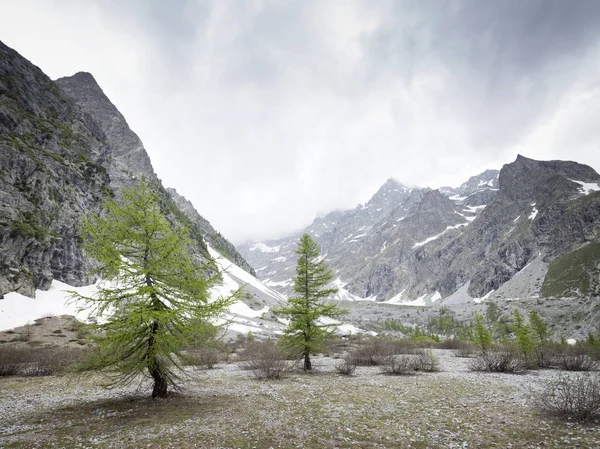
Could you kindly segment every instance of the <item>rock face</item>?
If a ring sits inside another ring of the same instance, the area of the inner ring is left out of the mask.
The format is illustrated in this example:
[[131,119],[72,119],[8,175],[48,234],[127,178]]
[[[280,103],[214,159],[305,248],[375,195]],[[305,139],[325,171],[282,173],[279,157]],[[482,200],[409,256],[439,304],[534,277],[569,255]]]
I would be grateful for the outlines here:
[[[552,260],[572,260],[575,256],[565,257],[573,252],[586,255],[584,279],[592,279],[600,273],[600,255],[593,259],[591,250],[580,251],[581,247],[598,241],[600,233],[600,177],[591,167],[573,162],[557,161],[540,162],[519,156],[514,163],[505,165],[500,172],[491,170],[471,178],[458,188],[404,190],[379,210],[380,215],[366,214],[369,203],[376,201],[391,189],[389,180],[368,204],[351,211],[334,213],[316,220],[305,231],[313,236],[339,277],[336,281],[342,299],[368,298],[383,301],[429,305],[461,291],[473,298],[480,298],[495,291],[507,297],[512,290],[535,296],[540,295],[542,285],[557,286],[547,276],[557,277],[557,268],[546,273],[547,267],[560,266]],[[299,234],[289,238],[242,246],[241,251],[258,269],[259,278],[289,294],[295,261],[292,251]],[[574,289],[572,284],[578,280],[569,279],[570,291],[588,294],[597,294],[589,289]],[[511,283],[519,283],[519,288],[508,288]],[[529,279],[518,275],[529,272]],[[524,270],[532,264],[536,270]]]
[[253,273],[250,267],[228,242],[203,219],[188,201],[183,212],[178,208],[179,195],[170,195],[155,174],[150,159],[139,138],[129,127],[125,119],[106,96],[91,75],[83,72],[54,82],[23,57],[0,42],[0,298],[7,292],[14,291],[32,296],[36,289],[46,289],[54,278],[75,286],[92,282],[88,275],[92,265],[79,250],[79,226],[85,213],[99,210],[106,195],[115,195],[122,186],[134,184],[143,177],[156,186],[162,199],[165,212],[172,220],[187,224],[197,245],[196,252],[199,259],[209,260],[204,238],[233,262]]
[[144,177],[150,181],[157,181],[157,177],[152,166],[150,159],[140,139],[129,127],[125,119],[104,93],[91,74],[84,72],[80,72],[72,76],[56,79],[56,83],[64,92],[71,99],[84,111],[91,115],[102,130],[111,149],[111,157],[109,171],[112,187],[116,190],[124,185],[130,184],[133,178],[140,179]]
[[0,42],[0,297],[10,290],[32,296],[36,288],[47,288],[54,277],[76,286],[88,281],[87,274],[91,264],[82,256],[78,243],[78,225],[84,212],[98,210],[103,199],[110,192],[108,171],[110,150],[106,137],[98,125],[70,99],[39,69]]
[[[120,187],[130,184],[136,180],[144,178],[158,185],[161,192],[170,209],[177,209],[172,212],[172,220],[183,220],[194,232],[198,236],[198,240],[206,240],[225,257],[254,276],[255,272],[230,242],[213,228],[208,221],[201,216],[190,202],[177,193],[175,189],[164,188],[155,173],[149,157],[140,139],[130,128],[123,116],[106,96],[91,74],[82,71],[70,77],[61,78],[55,81],[65,93],[94,118],[104,132],[113,151],[109,172],[112,187],[117,191]],[[205,248],[201,248],[206,255]],[[181,216],[177,211],[183,212]],[[204,247],[202,241],[200,245]]]

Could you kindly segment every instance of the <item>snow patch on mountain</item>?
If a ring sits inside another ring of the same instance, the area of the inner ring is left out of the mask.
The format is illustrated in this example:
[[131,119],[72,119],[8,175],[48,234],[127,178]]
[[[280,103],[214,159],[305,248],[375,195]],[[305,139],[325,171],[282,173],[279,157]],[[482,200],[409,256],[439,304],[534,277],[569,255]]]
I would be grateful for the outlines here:
[[416,248],[423,246],[432,241],[436,240],[452,229],[457,229],[463,226],[467,226],[467,223],[463,223],[456,225],[452,226],[448,226],[445,230],[438,234],[428,238],[421,242],[418,242],[414,244],[413,249]]
[[538,210],[535,206],[536,206],[536,203],[532,203],[531,205],[533,208],[532,212],[531,213],[528,218],[530,220],[534,220],[536,217],[539,211]]
[[281,301],[286,301],[285,296],[265,285],[254,277],[223,257],[209,245],[207,245],[210,254],[214,259],[222,273],[223,281],[223,285],[215,287],[215,290],[226,296],[236,291],[244,285],[249,285],[264,293],[274,299]]
[[248,249],[251,251],[259,251],[265,253],[276,253],[280,251],[280,246],[270,246],[264,243],[260,242],[256,243],[255,243]]
[[599,183],[591,183],[569,179],[571,181],[580,185],[581,187],[579,188],[580,192],[584,194],[584,195],[588,195],[593,192],[598,191],[600,190],[600,186]]

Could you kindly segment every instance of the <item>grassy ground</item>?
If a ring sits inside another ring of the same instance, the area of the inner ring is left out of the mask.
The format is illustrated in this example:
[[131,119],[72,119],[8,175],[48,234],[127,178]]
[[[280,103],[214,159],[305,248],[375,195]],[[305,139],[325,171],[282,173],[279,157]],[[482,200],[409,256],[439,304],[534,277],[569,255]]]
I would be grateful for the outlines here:
[[97,448],[324,448],[533,448],[600,447],[600,426],[567,423],[539,416],[527,403],[527,393],[555,374],[549,371],[519,376],[467,372],[466,361],[452,357],[447,352],[440,352],[442,372],[406,377],[383,376],[377,368],[359,368],[353,377],[343,377],[334,373],[332,359],[316,359],[319,372],[311,375],[293,373],[278,381],[261,381],[234,365],[220,365],[214,370],[194,372],[198,375],[185,382],[183,391],[165,400],[148,400],[149,391],[136,392],[135,388],[107,392],[99,387],[101,378],[48,377],[44,378],[0,378],[0,411],[4,415],[0,429],[0,447],[7,448]]

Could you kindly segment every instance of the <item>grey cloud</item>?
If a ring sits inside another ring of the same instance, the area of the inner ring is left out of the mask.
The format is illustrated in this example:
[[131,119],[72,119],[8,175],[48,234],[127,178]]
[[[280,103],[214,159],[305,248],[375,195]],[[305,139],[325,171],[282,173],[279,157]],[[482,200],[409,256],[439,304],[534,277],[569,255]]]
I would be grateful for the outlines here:
[[372,78],[403,76],[406,84],[410,86],[415,79],[436,66],[445,70],[447,87],[445,100],[453,114],[462,114],[465,121],[472,124],[473,145],[499,147],[512,143],[542,115],[559,101],[562,92],[573,79],[588,50],[600,42],[600,2],[594,1],[486,1],[426,1],[417,2],[391,2],[386,24],[365,41]]
[[[515,157],[517,151],[536,158],[574,158],[600,168],[595,122],[600,101],[600,0],[563,0],[256,0],[130,0],[56,1],[50,14],[45,0],[25,0],[10,3],[26,25],[32,23],[31,4],[41,11],[31,27],[13,27],[12,41],[29,41],[27,58],[43,61],[42,69],[65,75],[64,66],[73,71],[73,60],[94,73],[145,143],[160,178],[189,198],[214,226],[234,241],[280,235],[310,223],[316,213],[353,206],[365,200],[390,176],[412,186],[458,184],[481,169],[498,168]],[[37,44],[52,32],[61,43],[50,49]],[[121,42],[125,49],[95,48],[107,42]],[[52,27],[58,10],[65,25]],[[0,16],[0,25],[8,30],[7,19]],[[69,45],[77,39],[87,39],[83,45]],[[90,21],[90,32],[81,21]],[[93,56],[98,49],[102,59]]]

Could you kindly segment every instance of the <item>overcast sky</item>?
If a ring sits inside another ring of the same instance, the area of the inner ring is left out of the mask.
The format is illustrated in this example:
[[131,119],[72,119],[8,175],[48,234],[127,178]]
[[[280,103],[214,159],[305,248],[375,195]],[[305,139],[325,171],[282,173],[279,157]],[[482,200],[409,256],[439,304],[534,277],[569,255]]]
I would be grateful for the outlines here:
[[296,1],[56,0],[0,0],[0,39],[34,63],[53,79],[83,71],[90,71],[145,144],[159,178],[192,201],[200,213],[233,242],[281,236],[308,225],[316,215],[365,202],[390,176],[408,186],[459,185],[471,175],[513,161],[518,153],[532,158],[577,160],[600,170],[600,0],[445,1],[441,0]]

